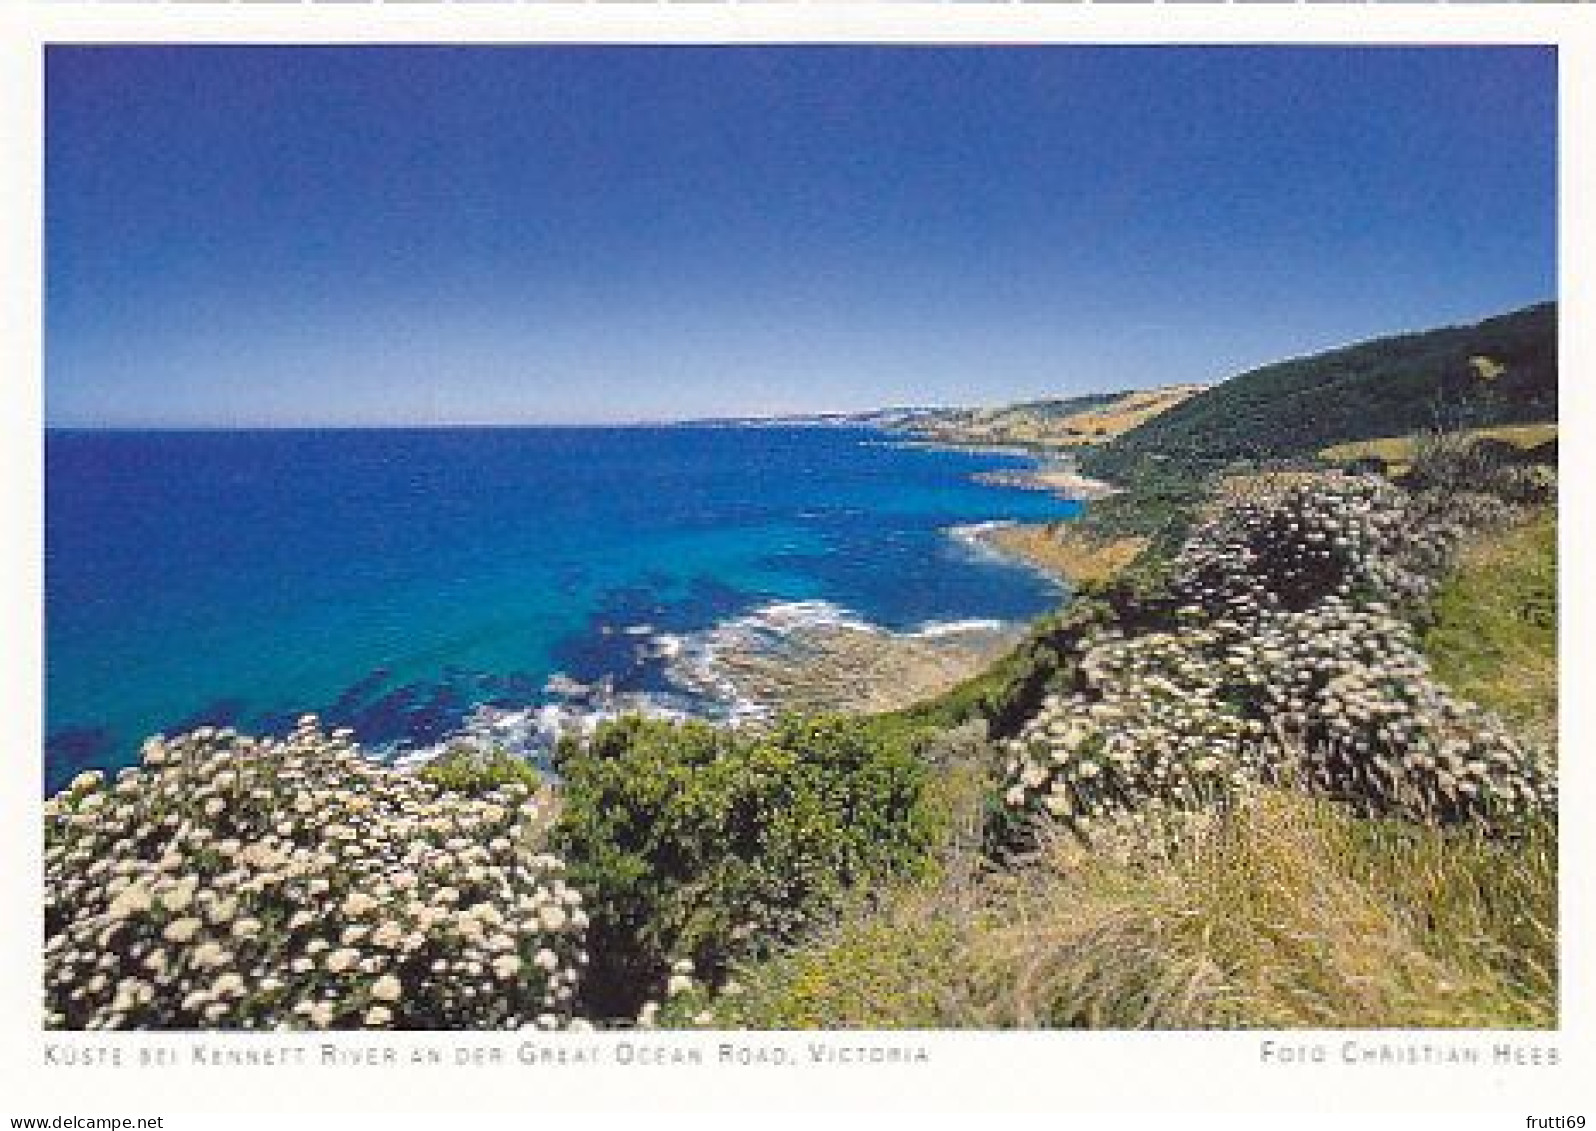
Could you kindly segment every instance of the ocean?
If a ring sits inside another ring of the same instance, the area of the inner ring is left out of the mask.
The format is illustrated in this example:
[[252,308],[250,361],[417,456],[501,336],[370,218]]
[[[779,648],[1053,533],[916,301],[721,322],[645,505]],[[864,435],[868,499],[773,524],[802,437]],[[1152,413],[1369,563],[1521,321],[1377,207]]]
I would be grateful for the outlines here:
[[438,744],[489,712],[549,712],[564,687],[600,685],[671,711],[712,714],[720,709],[674,679],[667,658],[727,624],[752,623],[778,631],[797,623],[856,620],[900,632],[933,632],[954,622],[1028,620],[1060,601],[1054,582],[956,536],[960,528],[983,521],[1070,518],[1079,506],[1042,493],[975,481],[975,472],[1028,467],[1025,457],[904,445],[875,430],[830,427],[674,426],[670,427],[46,433],[45,691],[46,790],[55,790],[80,769],[133,765],[143,737],[208,725],[277,732],[308,711],[393,755]]

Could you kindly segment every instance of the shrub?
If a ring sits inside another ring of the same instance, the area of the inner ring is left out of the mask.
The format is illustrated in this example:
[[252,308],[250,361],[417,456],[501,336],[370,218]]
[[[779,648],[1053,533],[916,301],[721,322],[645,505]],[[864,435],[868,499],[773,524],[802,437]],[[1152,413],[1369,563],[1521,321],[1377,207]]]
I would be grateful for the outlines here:
[[1303,772],[1308,784],[1373,813],[1393,812],[1432,821],[1477,820],[1497,827],[1556,809],[1556,786],[1548,752],[1516,738],[1494,716],[1450,694],[1434,675],[1412,628],[1380,606],[1360,608],[1332,600],[1316,609],[1277,617],[1258,637],[1259,688],[1268,699],[1262,710],[1285,732],[1300,738],[1307,756],[1292,767]]
[[1038,621],[1017,648],[986,673],[942,697],[903,712],[901,716],[947,728],[974,720],[986,723],[995,736],[1013,736],[1038,709],[1047,696],[1075,686],[1082,641],[1103,625],[1121,623],[1162,624],[1170,610],[1165,596],[1158,595],[1140,574],[1082,587],[1067,607]]
[[1416,525],[1407,494],[1375,476],[1352,476],[1331,473],[1305,481],[1293,478],[1280,487],[1262,482],[1250,496],[1237,499],[1191,535],[1174,561],[1175,590],[1183,600],[1209,613],[1247,619],[1277,609],[1302,610],[1329,596],[1403,602],[1423,597],[1453,547],[1458,531],[1438,520]]
[[423,766],[417,774],[421,779],[446,791],[481,796],[511,785],[516,785],[533,792],[542,784],[541,776],[529,762],[499,747],[485,748],[462,744],[451,747],[441,756]]
[[1421,432],[1414,437],[1413,453],[1403,484],[1413,490],[1434,490],[1450,493],[1488,491],[1503,466],[1502,452],[1499,447],[1461,430],[1434,429]]
[[672,963],[686,958],[706,980],[715,980],[732,957],[760,951],[814,923],[850,886],[922,865],[934,833],[923,796],[926,771],[911,749],[862,720],[784,717],[768,735],[743,734],[697,722],[671,723],[629,717],[601,727],[586,746],[567,743],[557,764],[565,780],[564,807],[553,836],[572,863],[573,878],[590,895],[592,960],[586,997],[597,1014],[614,1018],[635,1016],[641,1003],[664,984]]
[[1196,808],[1260,777],[1263,757],[1262,725],[1219,697],[1225,668],[1202,654],[1216,645],[1215,633],[1203,632],[1181,636],[1157,633],[1121,640],[1110,638],[1089,647],[1081,666],[1088,691],[1070,697],[1050,696],[1038,713],[1006,747],[1009,756],[1004,804],[1008,810],[1043,813],[1084,834],[1104,819],[1161,807]]
[[1469,520],[1497,521],[1499,509],[1447,507],[1366,478],[1331,475],[1242,498],[1194,532],[1175,560],[1170,588],[1188,603],[1177,610],[1178,631],[1157,631],[1114,617],[1074,640],[1075,662],[1058,661],[1073,674],[1003,745],[1007,760],[1002,804],[988,829],[994,850],[1027,846],[1035,819],[1056,819],[1083,836],[1105,819],[1214,805],[1253,784],[1287,776],[1367,810],[1444,822],[1468,820],[1499,826],[1555,807],[1555,785],[1547,753],[1514,739],[1494,717],[1453,697],[1434,679],[1412,629],[1388,604],[1427,594]]
[[209,728],[145,743],[142,768],[124,770],[112,784],[89,772],[45,804],[45,1019],[48,1026],[72,1028],[470,1028],[568,1025],[585,958],[583,898],[564,878],[562,861],[541,851],[528,831],[539,815],[524,786],[514,782],[472,797],[455,795],[366,759],[343,730],[326,736],[308,715],[287,739],[255,739]]
[[1473,494],[1493,496],[1511,504],[1532,505],[1551,501],[1556,491],[1556,470],[1543,463],[1526,462],[1527,456],[1512,445],[1489,437],[1462,432],[1436,430],[1416,436],[1412,463],[1402,482],[1411,490],[1432,492],[1445,497]]

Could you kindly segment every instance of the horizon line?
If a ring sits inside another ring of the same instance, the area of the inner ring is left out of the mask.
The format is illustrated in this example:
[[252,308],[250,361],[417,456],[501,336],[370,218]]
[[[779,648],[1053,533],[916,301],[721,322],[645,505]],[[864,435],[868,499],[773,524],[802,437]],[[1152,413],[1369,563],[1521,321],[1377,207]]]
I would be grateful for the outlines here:
[[[157,423],[45,423],[41,429],[46,432],[182,432],[186,433],[332,431],[405,431],[566,429],[570,430],[604,428],[627,429],[674,427],[700,427],[813,422],[839,420],[897,410],[891,409],[866,409],[853,411],[799,413],[764,416],[724,416],[625,421],[602,420],[571,422],[456,422],[248,423],[167,424]],[[956,409],[964,406],[916,406],[917,409]]]

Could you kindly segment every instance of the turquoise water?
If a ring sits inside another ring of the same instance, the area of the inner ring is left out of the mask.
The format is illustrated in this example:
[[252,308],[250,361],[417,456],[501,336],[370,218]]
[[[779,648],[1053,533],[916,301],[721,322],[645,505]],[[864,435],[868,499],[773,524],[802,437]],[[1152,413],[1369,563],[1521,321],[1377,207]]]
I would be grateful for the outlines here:
[[58,784],[82,767],[127,765],[143,735],[206,723],[275,730],[306,710],[355,729],[363,741],[401,748],[438,741],[479,704],[518,708],[546,701],[545,682],[558,671],[585,682],[609,675],[619,691],[677,693],[649,641],[708,628],[779,602],[813,601],[895,630],[970,618],[1029,619],[1059,600],[1058,589],[1031,571],[975,551],[947,533],[961,523],[1071,516],[1077,506],[1043,494],[973,482],[976,471],[1025,465],[1018,457],[906,447],[854,428],[676,427],[643,428],[126,433],[49,432],[46,444],[46,784]]

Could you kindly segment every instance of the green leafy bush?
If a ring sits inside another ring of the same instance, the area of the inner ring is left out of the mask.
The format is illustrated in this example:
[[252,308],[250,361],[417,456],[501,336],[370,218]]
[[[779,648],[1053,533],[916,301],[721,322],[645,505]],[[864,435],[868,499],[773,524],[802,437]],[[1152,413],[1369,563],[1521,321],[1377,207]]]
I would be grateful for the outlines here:
[[450,748],[440,757],[426,764],[417,774],[421,779],[446,791],[480,796],[509,785],[518,785],[534,791],[542,784],[540,775],[529,762],[499,747],[487,749],[466,745],[457,745]]
[[933,840],[934,822],[924,794],[927,770],[893,729],[838,717],[785,718],[768,734],[745,734],[696,722],[678,724],[629,717],[601,727],[587,745],[566,744],[557,763],[566,783],[562,814],[553,831],[554,842],[571,861],[573,881],[588,895],[592,964],[585,982],[589,1007],[603,1017],[629,1017],[663,984],[673,962],[688,957],[705,978],[714,979],[734,956],[753,954],[813,923],[853,886],[888,874],[919,869]]

